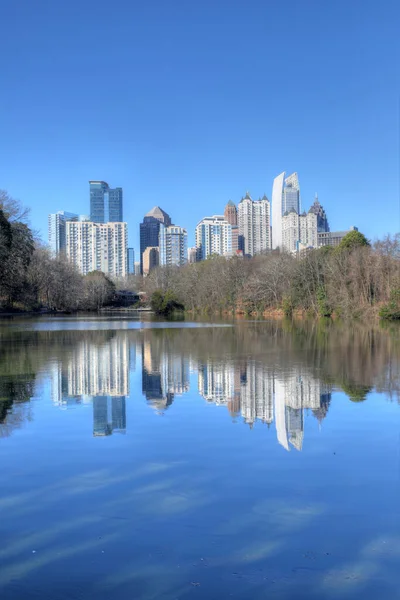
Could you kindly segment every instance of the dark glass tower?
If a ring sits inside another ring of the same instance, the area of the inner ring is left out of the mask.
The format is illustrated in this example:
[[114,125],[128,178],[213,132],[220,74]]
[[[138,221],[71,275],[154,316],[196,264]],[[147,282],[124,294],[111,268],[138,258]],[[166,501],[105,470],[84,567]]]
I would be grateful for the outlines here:
[[90,221],[101,223],[112,222],[123,222],[123,193],[122,188],[111,189],[105,181],[89,181],[90,189]]
[[318,233],[326,232],[330,232],[330,229],[326,213],[324,209],[320,203],[319,204],[317,193],[315,196],[315,200],[313,204],[309,210],[309,213],[317,214],[317,229]]
[[151,211],[146,214],[140,226],[140,270],[143,275],[143,252],[149,247],[159,247],[159,237],[160,223],[164,224],[167,227],[171,225],[171,219],[168,214],[158,207],[154,207]]

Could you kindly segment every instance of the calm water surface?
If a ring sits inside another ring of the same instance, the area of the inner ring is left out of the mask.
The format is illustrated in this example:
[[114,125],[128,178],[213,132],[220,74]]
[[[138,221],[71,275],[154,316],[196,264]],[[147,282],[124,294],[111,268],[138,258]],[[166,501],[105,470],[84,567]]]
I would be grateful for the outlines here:
[[0,321],[0,597],[6,600],[145,599],[247,599],[400,598],[400,406],[400,332],[396,327],[368,329],[359,325],[301,324],[258,322],[219,323],[141,322],[126,318],[66,318],[18,319]]

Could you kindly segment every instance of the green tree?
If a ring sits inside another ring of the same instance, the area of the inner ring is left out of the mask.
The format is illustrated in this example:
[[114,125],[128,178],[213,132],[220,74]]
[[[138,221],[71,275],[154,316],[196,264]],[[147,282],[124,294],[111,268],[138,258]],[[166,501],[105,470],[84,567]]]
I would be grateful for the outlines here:
[[344,236],[339,245],[337,250],[352,250],[361,247],[370,246],[370,242],[368,240],[365,235],[358,231],[352,230]]
[[159,315],[167,316],[175,312],[184,310],[184,306],[179,301],[175,295],[172,291],[168,291],[164,292],[160,290],[156,290],[151,297],[151,307],[154,312]]

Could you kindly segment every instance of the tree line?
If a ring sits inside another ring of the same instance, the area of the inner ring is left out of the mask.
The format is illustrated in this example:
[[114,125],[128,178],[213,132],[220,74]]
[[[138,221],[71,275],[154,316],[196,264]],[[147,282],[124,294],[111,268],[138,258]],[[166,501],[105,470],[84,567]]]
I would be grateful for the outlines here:
[[121,281],[112,281],[99,270],[83,277],[63,256],[54,257],[28,225],[29,211],[4,191],[0,191],[0,310],[37,310],[43,308],[60,311],[95,310],[112,303],[117,287],[127,290],[143,291],[156,313],[167,314],[177,309],[195,312],[259,314],[283,313],[288,316],[298,312],[321,316],[368,317],[379,314],[386,319],[400,319],[400,234],[389,236],[372,244],[359,232],[351,231],[337,248],[324,247],[306,252],[297,257],[281,252],[274,252],[250,258],[212,256],[207,260],[182,267],[160,267],[152,271],[148,277],[131,277]]
[[388,236],[372,245],[360,232],[353,231],[346,235],[338,247],[324,247],[305,252],[298,257],[285,253],[273,252],[248,259],[235,257],[228,260],[219,256],[214,256],[204,261],[178,268],[166,267],[155,269],[144,281],[147,297],[157,299],[155,304],[163,306],[162,295],[167,295],[169,304],[175,303],[192,312],[222,312],[252,314],[271,314],[275,312],[289,316],[298,312],[325,317],[335,316],[346,317],[369,317],[379,314],[385,318],[400,318],[400,234]]
[[59,311],[94,310],[112,302],[115,292],[115,284],[101,272],[93,272],[84,277],[62,256],[53,257],[49,249],[44,246],[35,233],[28,225],[29,210],[22,206],[20,202],[10,197],[8,193],[0,190],[0,311],[23,310],[38,310],[42,308]]

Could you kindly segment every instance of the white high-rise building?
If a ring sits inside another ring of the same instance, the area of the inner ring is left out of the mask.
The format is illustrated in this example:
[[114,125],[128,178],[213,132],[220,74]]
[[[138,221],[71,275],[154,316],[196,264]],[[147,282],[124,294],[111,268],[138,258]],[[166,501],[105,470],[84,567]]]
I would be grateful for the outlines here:
[[282,216],[282,243],[281,248],[287,252],[294,253],[301,249],[308,248],[316,248],[318,244],[317,215],[311,212],[300,215],[293,209]]
[[66,221],[66,256],[78,269],[84,276],[92,271],[98,270],[115,277],[125,277],[127,273],[127,244],[128,240],[127,223],[122,222],[96,223],[89,221],[78,222]]
[[77,221],[79,216],[76,214],[64,211],[60,211],[48,215],[48,245],[54,257],[65,251],[66,247],[66,222],[70,220]]
[[238,215],[239,235],[242,236],[243,242],[244,254],[251,256],[263,253],[271,249],[270,203],[266,196],[257,201],[253,201],[248,192],[245,197],[240,200],[238,207]]
[[159,233],[159,264],[164,266],[167,265],[181,266],[187,263],[187,232],[184,228],[174,225],[166,226],[161,223]]
[[195,236],[198,260],[203,260],[214,254],[225,256],[232,256],[232,228],[231,224],[227,222],[223,216],[215,215],[211,217],[206,217],[197,224]]
[[285,179],[285,172],[283,172],[274,179],[272,194],[272,249],[282,248],[283,240],[283,229],[282,218],[285,213],[293,210],[299,214],[300,210],[300,190],[298,177],[297,173],[293,173]]

